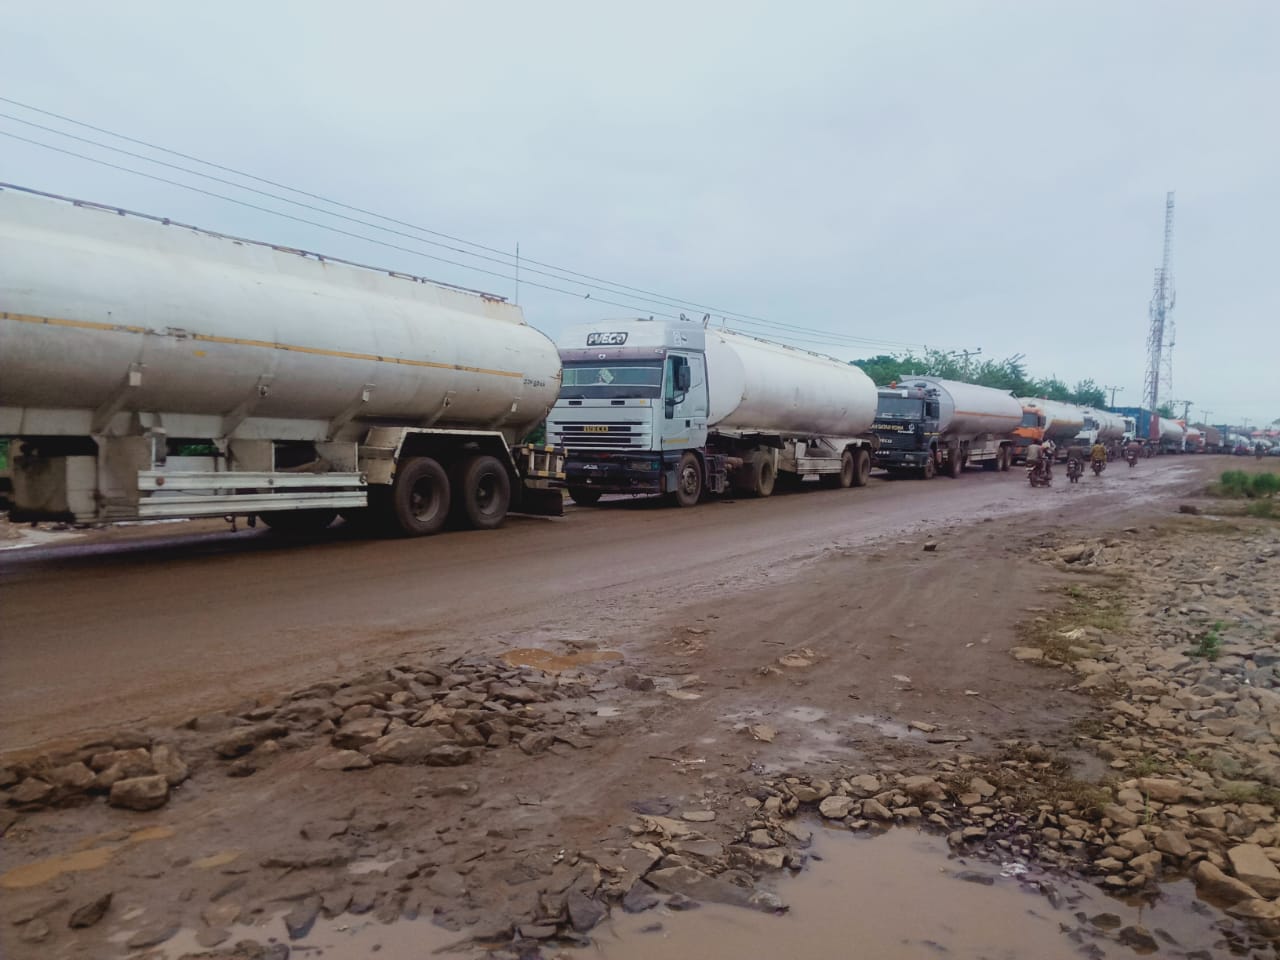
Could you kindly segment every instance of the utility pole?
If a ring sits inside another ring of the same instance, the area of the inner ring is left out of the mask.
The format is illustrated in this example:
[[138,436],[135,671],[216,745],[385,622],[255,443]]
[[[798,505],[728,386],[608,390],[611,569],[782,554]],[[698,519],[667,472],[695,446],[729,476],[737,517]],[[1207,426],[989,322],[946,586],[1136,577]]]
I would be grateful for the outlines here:
[[1182,401],[1184,408],[1182,419],[1185,423],[1188,419],[1189,411],[1193,403],[1192,401]]
[[1166,198],[1163,253],[1161,266],[1156,269],[1149,311],[1150,323],[1147,342],[1148,358],[1144,387],[1144,399],[1152,414],[1156,415],[1162,388],[1167,391],[1171,386],[1172,348],[1174,344],[1174,326],[1171,314],[1176,302],[1170,266],[1174,211],[1174,193],[1169,191]]
[[1110,407],[1115,408],[1115,397],[1118,392],[1122,392],[1123,388],[1115,386],[1104,386],[1101,388],[1105,391],[1110,391]]
[[972,351],[966,349],[958,351],[963,357],[963,370],[964,376],[968,377],[970,366],[969,362],[971,356],[976,356],[981,355],[982,349],[978,348]]

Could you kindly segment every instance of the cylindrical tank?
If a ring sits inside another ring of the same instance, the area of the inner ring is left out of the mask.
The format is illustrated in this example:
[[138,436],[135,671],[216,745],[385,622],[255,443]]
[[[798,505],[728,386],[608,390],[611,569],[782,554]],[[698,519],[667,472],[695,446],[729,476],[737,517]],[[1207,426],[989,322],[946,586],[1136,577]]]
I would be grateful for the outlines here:
[[[549,339],[525,323],[519,307],[489,296],[153,219],[0,189],[0,432],[22,433],[38,422],[40,432],[82,433],[93,412],[117,402],[124,385],[122,410],[161,414],[229,414],[250,404],[253,417],[293,423],[309,421],[321,440],[328,423],[353,410],[361,421],[495,429],[519,438],[544,417],[559,392],[559,355]],[[39,412],[64,411],[58,418]]]
[[900,386],[936,390],[940,401],[939,430],[944,437],[954,436],[970,438],[989,433],[999,435],[1011,434],[1020,424],[1022,419],[1022,403],[1008,392],[978,385],[924,376],[909,376],[900,381]]
[[1018,400],[1025,408],[1038,410],[1045,418],[1044,438],[1060,444],[1075,437],[1084,426],[1084,409],[1072,404],[1038,398],[1026,397]]
[[1199,451],[1203,449],[1205,442],[1205,436],[1202,431],[1194,427],[1185,427],[1186,433],[1185,440],[1187,449],[1192,450]]
[[1161,442],[1170,443],[1180,443],[1186,438],[1186,428],[1175,420],[1162,418],[1159,425]]
[[1121,439],[1125,432],[1125,424],[1122,416],[1093,408],[1083,408],[1086,431],[1097,431],[1096,440],[1104,442]]
[[783,435],[853,437],[866,432],[874,421],[878,397],[876,386],[861,368],[804,350],[725,331],[707,330],[705,343],[709,397],[708,426],[724,430],[775,432]]

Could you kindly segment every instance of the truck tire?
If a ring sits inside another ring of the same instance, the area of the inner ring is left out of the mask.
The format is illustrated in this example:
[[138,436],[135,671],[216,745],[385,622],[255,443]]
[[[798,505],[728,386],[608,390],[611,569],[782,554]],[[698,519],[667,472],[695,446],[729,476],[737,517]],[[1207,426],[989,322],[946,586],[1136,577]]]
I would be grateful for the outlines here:
[[822,474],[819,479],[822,486],[831,489],[837,489],[848,488],[854,484],[855,466],[855,457],[854,452],[846,449],[841,455],[841,464],[839,473]]
[[458,516],[474,529],[495,529],[503,523],[509,510],[511,495],[511,482],[505,466],[494,456],[479,454],[468,458],[461,463],[456,473],[453,492]]
[[937,471],[935,461],[932,454],[925,462],[921,471],[921,478],[925,480],[929,480],[934,478]]
[[570,486],[568,489],[569,495],[575,504],[582,506],[592,506],[598,503],[602,495],[600,491],[591,488],[578,486]]
[[1002,472],[1008,472],[1010,468],[1012,459],[1012,450],[1007,446],[1000,448],[999,469]]
[[754,496],[764,498],[772,495],[776,479],[776,473],[772,457],[764,451],[756,451],[752,457],[751,468],[754,487]]
[[288,537],[302,537],[316,535],[328,528],[337,516],[337,510],[321,509],[306,509],[300,510],[267,512],[259,514],[259,518],[273,533]]
[[871,463],[870,452],[862,447],[852,452],[853,456],[854,469],[852,479],[852,487],[863,487],[867,485],[870,479]]
[[947,476],[953,479],[959,478],[962,470],[962,461],[960,451],[953,451],[951,455],[947,458],[944,465],[944,469]]
[[676,486],[672,496],[676,505],[682,507],[691,507],[697,504],[701,496],[703,485],[701,466],[696,456],[690,452],[684,452],[677,466],[676,477]]
[[436,533],[443,527],[449,517],[451,502],[449,478],[445,470],[436,460],[429,457],[417,457],[404,460],[398,470],[391,492],[389,507],[395,531],[406,536],[424,536]]

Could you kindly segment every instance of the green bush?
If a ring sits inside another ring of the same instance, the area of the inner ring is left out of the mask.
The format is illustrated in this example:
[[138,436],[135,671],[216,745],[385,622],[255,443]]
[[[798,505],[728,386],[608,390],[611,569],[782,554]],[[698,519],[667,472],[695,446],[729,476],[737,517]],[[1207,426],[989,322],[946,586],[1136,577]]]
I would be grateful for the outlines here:
[[1212,492],[1219,496],[1236,498],[1247,497],[1253,499],[1270,497],[1280,491],[1280,475],[1270,472],[1264,472],[1251,475],[1242,471],[1224,471],[1217,486]]

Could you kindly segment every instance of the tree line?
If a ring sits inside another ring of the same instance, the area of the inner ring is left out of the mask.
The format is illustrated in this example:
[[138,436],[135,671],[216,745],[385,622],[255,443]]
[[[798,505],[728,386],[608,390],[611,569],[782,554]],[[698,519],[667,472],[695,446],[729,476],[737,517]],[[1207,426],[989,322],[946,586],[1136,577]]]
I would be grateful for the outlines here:
[[1099,408],[1107,408],[1107,396],[1103,388],[1091,379],[1078,380],[1073,387],[1056,376],[1041,378],[1028,377],[1023,354],[1018,354],[1002,359],[972,360],[939,350],[927,350],[922,354],[906,353],[894,355],[885,354],[850,362],[863,369],[878,386],[901,380],[913,374],[935,376],[1009,391],[1019,397],[1035,397]]

